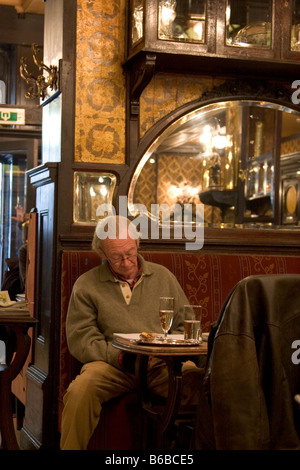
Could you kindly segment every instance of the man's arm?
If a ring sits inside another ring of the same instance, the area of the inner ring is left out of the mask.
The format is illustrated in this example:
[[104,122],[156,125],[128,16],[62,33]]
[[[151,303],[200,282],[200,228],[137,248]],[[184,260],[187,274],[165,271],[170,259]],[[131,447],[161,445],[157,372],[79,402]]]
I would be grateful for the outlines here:
[[83,363],[94,361],[104,361],[116,367],[120,367],[119,360],[119,351],[108,342],[100,330],[97,321],[98,313],[86,289],[78,288],[74,285],[69,304],[66,325],[66,330],[68,346],[71,354],[78,360]]

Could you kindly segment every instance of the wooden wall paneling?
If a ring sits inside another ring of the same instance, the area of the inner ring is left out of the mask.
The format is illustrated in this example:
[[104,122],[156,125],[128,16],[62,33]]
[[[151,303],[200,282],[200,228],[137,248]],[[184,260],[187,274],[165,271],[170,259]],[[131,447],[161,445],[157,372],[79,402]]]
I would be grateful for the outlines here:
[[35,306],[35,313],[38,323],[35,330],[34,351],[32,362],[27,371],[27,394],[24,424],[21,433],[21,447],[25,449],[48,448],[53,448],[53,443],[55,439],[55,403],[53,380],[55,364],[55,348],[54,339],[55,335],[54,308],[56,296],[55,290],[56,268],[55,256],[56,250],[56,232],[55,228],[57,200],[57,164],[53,163],[29,171],[31,184],[35,185],[36,191],[37,231],[37,253],[35,294],[34,298]]

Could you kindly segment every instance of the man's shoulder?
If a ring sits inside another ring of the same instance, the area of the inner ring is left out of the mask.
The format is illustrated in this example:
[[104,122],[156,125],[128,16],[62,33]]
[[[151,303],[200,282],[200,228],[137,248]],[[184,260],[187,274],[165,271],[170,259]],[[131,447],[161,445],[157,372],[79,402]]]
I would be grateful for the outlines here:
[[75,282],[77,284],[79,284],[95,277],[98,277],[100,272],[102,271],[103,267],[100,263],[99,265],[89,269],[83,273],[79,275]]
[[157,273],[162,274],[169,275],[173,276],[173,273],[165,266],[161,264],[148,261],[144,260],[144,270],[145,274]]

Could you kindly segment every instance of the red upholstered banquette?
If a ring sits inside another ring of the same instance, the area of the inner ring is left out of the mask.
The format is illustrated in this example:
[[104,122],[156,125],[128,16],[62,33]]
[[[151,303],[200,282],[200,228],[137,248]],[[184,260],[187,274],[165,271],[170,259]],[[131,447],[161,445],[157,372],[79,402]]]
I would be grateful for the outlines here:
[[[300,273],[300,256],[281,256],[254,254],[212,254],[181,252],[164,252],[140,251],[146,260],[161,264],[165,266],[174,273],[186,294],[191,304],[201,303],[203,314],[203,330],[208,332],[211,323],[217,319],[222,305],[233,287],[243,278],[255,274]],[[89,444],[89,449],[118,450],[141,449],[141,417],[137,406],[137,397],[133,394],[128,394],[124,397],[112,400],[104,405],[99,424]],[[79,276],[99,263],[99,257],[92,251],[64,251],[62,255],[61,302],[61,332],[58,407],[59,431],[61,424],[61,415],[63,407],[62,399],[68,385],[78,372],[80,367],[79,363],[71,357],[68,351],[65,332],[65,325],[68,303],[74,282]]]

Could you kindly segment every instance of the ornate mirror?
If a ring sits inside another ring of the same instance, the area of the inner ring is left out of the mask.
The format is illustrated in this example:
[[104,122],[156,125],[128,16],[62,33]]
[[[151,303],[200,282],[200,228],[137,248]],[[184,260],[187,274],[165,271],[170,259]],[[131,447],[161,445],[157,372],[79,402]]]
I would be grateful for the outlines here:
[[300,112],[277,103],[252,99],[230,99],[199,106],[174,120],[154,139],[139,159],[131,181],[128,196],[129,210],[132,215],[136,215],[137,204],[145,206],[149,217],[153,216],[152,205],[168,204],[168,206],[189,204],[194,208],[198,204],[204,204],[204,226],[221,227],[275,227],[287,225],[294,228],[300,227],[299,200],[300,160]]

